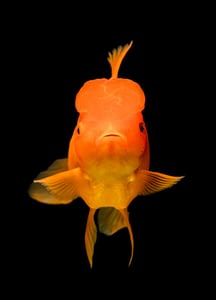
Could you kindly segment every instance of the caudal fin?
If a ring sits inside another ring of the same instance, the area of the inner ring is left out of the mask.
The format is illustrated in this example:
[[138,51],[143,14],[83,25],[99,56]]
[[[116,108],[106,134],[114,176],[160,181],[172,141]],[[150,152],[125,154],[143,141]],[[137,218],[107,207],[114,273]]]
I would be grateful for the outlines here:
[[131,48],[133,41],[129,42],[131,43],[124,45],[126,46],[120,46],[116,49],[113,49],[111,53],[110,51],[108,54],[108,59],[107,57],[109,64],[110,62],[112,74],[111,78],[115,78],[118,77],[118,72],[122,61],[129,49]]

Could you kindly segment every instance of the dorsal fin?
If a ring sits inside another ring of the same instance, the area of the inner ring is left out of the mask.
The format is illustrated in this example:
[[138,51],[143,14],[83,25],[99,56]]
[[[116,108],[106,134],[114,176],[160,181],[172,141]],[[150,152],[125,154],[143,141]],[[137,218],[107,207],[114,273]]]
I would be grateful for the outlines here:
[[120,46],[116,49],[113,49],[111,53],[110,51],[108,54],[108,59],[107,57],[109,64],[110,62],[112,74],[111,78],[115,78],[118,76],[118,72],[122,61],[129,49],[131,48],[133,41],[129,42],[131,43],[124,45],[126,46]]

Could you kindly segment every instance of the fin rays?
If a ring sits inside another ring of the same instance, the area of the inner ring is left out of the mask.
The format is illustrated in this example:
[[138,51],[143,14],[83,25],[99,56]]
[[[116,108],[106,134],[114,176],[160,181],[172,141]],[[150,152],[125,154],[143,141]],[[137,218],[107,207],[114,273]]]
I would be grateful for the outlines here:
[[121,229],[125,227],[127,227],[127,225],[121,213],[116,209],[112,207],[105,207],[100,209],[99,208],[98,217],[98,222],[99,230],[100,232],[109,236],[115,233]]
[[109,64],[110,62],[112,74],[111,78],[115,78],[118,77],[118,72],[122,61],[129,49],[131,48],[133,41],[129,42],[131,43],[124,45],[126,46],[120,46],[116,49],[113,49],[113,51],[108,53],[108,59],[107,57]]
[[29,195],[34,199],[44,203],[53,204],[65,204],[71,202],[79,196],[79,188],[81,179],[80,178],[80,168],[76,168],[71,170],[65,171],[43,178],[39,179],[35,179],[30,187],[29,191]]
[[129,216],[128,216],[129,214],[127,210],[128,209],[124,209],[119,211],[121,212],[121,213],[123,217],[126,224],[126,226],[128,229],[131,245],[131,254],[128,266],[130,266],[133,258],[134,248],[134,242],[132,229],[129,221]]
[[129,186],[131,200],[132,199],[133,199],[138,195],[144,195],[144,196],[152,194],[166,189],[171,187],[182,179],[185,176],[171,176],[166,174],[144,170],[139,170],[136,176],[137,176],[135,181],[131,183],[130,188]]
[[96,241],[97,235],[97,229],[94,220],[95,209],[90,209],[87,221],[86,229],[85,234],[85,244],[87,256],[90,264],[91,269],[92,267],[93,262],[94,246]]

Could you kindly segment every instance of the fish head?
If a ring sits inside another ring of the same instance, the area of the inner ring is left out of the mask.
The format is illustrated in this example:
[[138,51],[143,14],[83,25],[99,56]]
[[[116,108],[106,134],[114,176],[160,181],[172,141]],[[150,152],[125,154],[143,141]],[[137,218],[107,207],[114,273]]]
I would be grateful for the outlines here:
[[100,170],[109,168],[114,170],[118,173],[129,173],[139,167],[148,146],[148,141],[147,132],[142,113],[145,103],[145,97],[144,93],[138,84],[128,79],[117,78],[113,79],[98,79],[89,81],[81,88],[76,97],[76,109],[80,114],[73,135],[73,142],[71,146],[77,157],[78,164],[91,176],[95,173],[95,169]]

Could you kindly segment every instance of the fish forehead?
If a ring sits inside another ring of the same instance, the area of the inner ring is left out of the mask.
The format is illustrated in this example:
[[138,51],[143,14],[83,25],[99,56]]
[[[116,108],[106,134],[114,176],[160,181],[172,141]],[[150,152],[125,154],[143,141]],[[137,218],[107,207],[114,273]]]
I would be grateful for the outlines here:
[[102,114],[105,118],[108,114],[113,117],[122,117],[129,114],[141,111],[144,109],[145,101],[145,96],[143,91],[139,85],[135,82],[131,80],[122,78],[113,78],[109,79],[101,78],[103,79],[98,79],[87,81],[83,86],[78,93],[76,97],[76,108],[78,112],[85,112],[94,113],[96,112]]
[[103,109],[105,110],[96,110],[92,113],[93,112],[87,113],[80,113],[80,115],[78,119],[77,123],[79,126],[81,122],[82,126],[84,124],[90,128],[93,129],[93,127],[104,129],[106,129],[109,127],[115,129],[125,127],[125,125],[129,126],[133,126],[133,124],[137,124],[137,122],[144,122],[144,118],[143,117],[142,112],[133,113],[129,112],[124,114],[121,110],[120,114],[117,109],[116,111],[113,109],[107,110]]

